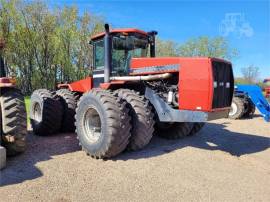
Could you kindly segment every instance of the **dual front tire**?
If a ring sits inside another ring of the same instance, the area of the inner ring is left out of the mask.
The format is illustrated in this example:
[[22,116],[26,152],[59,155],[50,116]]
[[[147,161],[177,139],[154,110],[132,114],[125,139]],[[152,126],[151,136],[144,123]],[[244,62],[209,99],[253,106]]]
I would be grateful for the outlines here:
[[76,111],[76,131],[83,150],[88,154],[95,158],[108,158],[113,157],[125,150],[138,150],[144,148],[150,141],[153,135],[155,125],[158,127],[157,134],[168,139],[178,139],[184,137],[193,135],[199,131],[204,125],[204,123],[161,123],[155,124],[154,115],[151,105],[148,100],[137,92],[127,89],[120,89],[112,93],[112,92],[100,90],[94,90],[86,94],[81,98]]
[[147,145],[150,141],[152,138],[154,131],[154,127],[155,123],[154,118],[154,114],[152,111],[152,107],[149,102],[145,97],[141,95],[137,92],[133,90],[125,89],[120,89],[115,92],[115,95],[126,102],[128,107],[130,111],[129,114],[131,118],[131,123],[132,127],[131,132],[131,136],[127,149],[129,150],[133,150],[133,151],[141,149]]
[[153,135],[154,129],[154,116],[149,102],[145,98],[134,91],[126,89],[121,89],[112,93],[112,92],[100,90],[94,90],[86,94],[81,98],[76,111],[76,131],[82,147],[88,154],[95,158],[108,158],[113,157],[120,153],[126,149],[135,151],[143,148],[149,143]]
[[126,104],[123,100],[119,99],[110,93],[106,91],[92,91],[82,96],[78,104],[78,107],[76,111],[76,131],[78,135],[78,138],[83,149],[88,154],[95,158],[109,158],[115,156],[123,151],[127,146],[129,142],[131,126],[130,121],[129,110],[126,106]]

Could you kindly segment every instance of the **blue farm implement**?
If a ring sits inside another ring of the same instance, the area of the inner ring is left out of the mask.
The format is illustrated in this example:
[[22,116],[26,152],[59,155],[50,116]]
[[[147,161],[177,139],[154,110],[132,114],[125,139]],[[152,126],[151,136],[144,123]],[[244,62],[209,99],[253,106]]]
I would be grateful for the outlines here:
[[257,108],[261,115],[264,117],[265,121],[269,122],[270,120],[270,105],[264,96],[260,87],[255,85],[237,85],[235,89],[234,95],[231,107],[231,110],[229,114],[229,117],[233,119],[238,119],[246,117],[252,117],[255,111],[255,108]]

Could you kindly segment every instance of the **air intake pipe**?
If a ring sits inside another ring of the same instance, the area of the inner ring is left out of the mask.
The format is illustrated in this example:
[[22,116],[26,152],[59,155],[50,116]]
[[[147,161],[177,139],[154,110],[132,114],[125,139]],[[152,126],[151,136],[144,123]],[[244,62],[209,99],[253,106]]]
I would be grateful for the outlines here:
[[113,77],[109,78],[112,80],[125,81],[148,81],[161,80],[170,78],[173,75],[170,73],[164,73],[162,74],[149,75],[143,76],[121,76]]
[[105,83],[109,83],[110,81],[111,63],[111,38],[109,29],[109,25],[107,24],[104,25],[105,29],[104,44],[104,81]]

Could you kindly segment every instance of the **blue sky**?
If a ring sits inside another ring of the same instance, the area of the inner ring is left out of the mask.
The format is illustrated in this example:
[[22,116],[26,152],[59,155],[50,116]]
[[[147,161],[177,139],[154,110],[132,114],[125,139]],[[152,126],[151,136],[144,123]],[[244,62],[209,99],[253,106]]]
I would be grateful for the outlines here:
[[241,68],[251,64],[260,67],[260,78],[270,77],[270,0],[245,1],[241,0],[235,1],[230,0],[224,1],[212,1],[202,0],[190,1],[176,0],[172,1],[150,0],[146,1],[138,0],[115,0],[107,1],[97,0],[93,1],[89,0],[64,0],[50,1],[51,5],[63,6],[64,5],[77,5],[81,12],[88,11],[104,17],[105,21],[109,23],[114,27],[134,27],[142,29],[146,31],[155,30],[159,31],[159,37],[163,39],[172,40],[181,43],[192,37],[196,37],[204,35],[211,36],[221,36],[226,37],[232,47],[238,49],[240,56],[232,60],[234,71],[236,76],[241,76]]

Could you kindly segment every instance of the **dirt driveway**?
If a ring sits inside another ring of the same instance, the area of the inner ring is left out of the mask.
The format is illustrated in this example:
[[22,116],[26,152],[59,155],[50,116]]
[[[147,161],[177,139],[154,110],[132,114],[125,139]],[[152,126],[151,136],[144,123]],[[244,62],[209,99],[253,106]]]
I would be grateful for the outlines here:
[[252,119],[232,121],[224,119],[208,123],[198,135],[176,141],[169,141],[154,137],[151,143],[143,150],[138,152],[124,153],[112,160],[94,160],[80,150],[75,134],[62,134],[50,137],[40,137],[28,135],[29,147],[25,154],[8,160],[6,169],[0,172],[0,201],[108,201],[270,201],[270,123],[265,123],[261,117],[257,116]]

